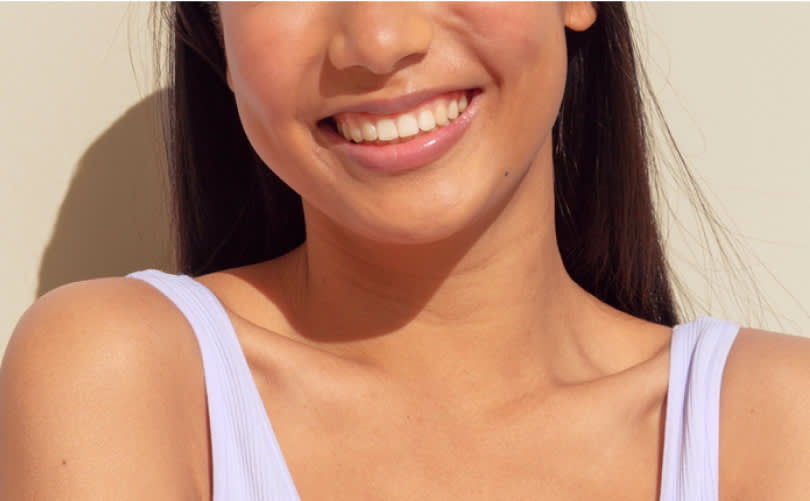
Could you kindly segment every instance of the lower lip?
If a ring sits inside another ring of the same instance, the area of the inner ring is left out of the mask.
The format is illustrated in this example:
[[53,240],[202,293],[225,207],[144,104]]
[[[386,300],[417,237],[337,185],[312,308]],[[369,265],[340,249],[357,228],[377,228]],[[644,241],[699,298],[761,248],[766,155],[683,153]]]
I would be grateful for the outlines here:
[[348,158],[353,162],[368,169],[385,173],[398,173],[424,166],[436,160],[446,153],[462,136],[471,122],[477,110],[480,93],[473,96],[465,111],[447,125],[417,136],[412,139],[390,144],[377,144],[355,143],[347,140],[341,136],[329,126],[326,132],[332,136],[335,151]]

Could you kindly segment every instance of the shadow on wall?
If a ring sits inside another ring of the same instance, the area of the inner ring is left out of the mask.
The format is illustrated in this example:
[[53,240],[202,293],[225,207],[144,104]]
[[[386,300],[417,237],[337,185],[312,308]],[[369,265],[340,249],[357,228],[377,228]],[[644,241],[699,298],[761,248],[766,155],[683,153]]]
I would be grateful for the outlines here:
[[158,268],[169,271],[175,269],[172,263],[169,210],[159,122],[157,110],[164,91],[157,91],[133,106],[96,140],[82,156],[61,206],[51,237],[40,264],[37,294],[41,295],[58,286],[75,281],[106,276],[120,276],[139,269]]

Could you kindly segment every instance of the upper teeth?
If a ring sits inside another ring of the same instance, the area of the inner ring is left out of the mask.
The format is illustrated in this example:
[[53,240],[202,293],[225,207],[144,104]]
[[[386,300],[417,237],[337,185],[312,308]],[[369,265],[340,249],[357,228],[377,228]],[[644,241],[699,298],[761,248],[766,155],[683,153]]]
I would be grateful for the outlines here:
[[344,113],[335,117],[338,130],[343,137],[356,143],[374,141],[391,141],[401,138],[406,138],[435,129],[438,126],[444,126],[459,116],[466,108],[469,102],[465,93],[459,95],[451,98],[445,97],[434,100],[411,111],[396,115],[377,118],[369,114]]

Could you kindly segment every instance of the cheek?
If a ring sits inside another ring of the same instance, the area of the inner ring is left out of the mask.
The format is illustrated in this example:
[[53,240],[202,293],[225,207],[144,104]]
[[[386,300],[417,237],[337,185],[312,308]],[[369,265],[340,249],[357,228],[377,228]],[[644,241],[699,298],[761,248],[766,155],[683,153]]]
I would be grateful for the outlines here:
[[563,7],[557,4],[528,2],[515,4],[509,3],[487,3],[461,4],[455,8],[455,14],[466,23],[465,31],[471,34],[478,55],[501,86],[508,87],[511,93],[523,96],[527,105],[531,102],[546,109],[551,103],[555,113],[559,103],[553,104],[557,98],[561,99],[565,81],[567,62]]
[[308,4],[281,4],[262,4],[250,7],[235,7],[223,16],[226,56],[234,94],[242,114],[271,131],[290,118],[298,117],[305,109],[296,108],[296,103],[306,102],[306,96],[315,95],[317,79],[311,76],[317,72],[323,57],[323,39],[326,35],[322,16],[307,14]]
[[307,128],[309,112],[306,103],[312,101],[310,97],[317,94],[317,72],[323,58],[322,41],[325,31],[318,16],[303,16],[300,9],[308,7],[280,4],[261,4],[253,9],[234,9],[230,16],[224,16],[226,53],[229,72],[241,122],[250,142],[259,155],[285,182],[295,187],[301,183],[294,168],[298,159],[311,152],[310,132]]
[[563,9],[558,5],[544,2],[508,3],[495,3],[484,2],[471,4],[463,3],[454,8],[456,16],[465,20],[468,31],[479,38],[483,48],[498,54],[499,64],[510,65],[525,65],[540,55],[559,48],[561,34],[564,48],[564,32]]
[[514,124],[507,130],[495,128],[491,132],[515,144],[532,145],[528,151],[534,153],[547,138],[547,134],[538,134],[538,130],[550,132],[557,115],[564,91],[567,68],[567,55],[563,9],[560,5],[545,3],[524,3],[516,4],[485,3],[459,6],[457,14],[468,23],[467,30],[476,37],[475,45],[480,60],[489,66],[489,71],[497,81],[498,109],[502,123]]

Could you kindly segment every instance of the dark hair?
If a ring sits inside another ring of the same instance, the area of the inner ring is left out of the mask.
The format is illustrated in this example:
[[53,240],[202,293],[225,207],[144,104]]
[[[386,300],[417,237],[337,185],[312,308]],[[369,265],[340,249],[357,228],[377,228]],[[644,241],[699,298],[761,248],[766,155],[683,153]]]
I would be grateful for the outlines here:
[[[557,239],[563,262],[572,279],[597,298],[634,316],[670,326],[678,321],[651,195],[649,139],[640,83],[647,80],[638,70],[631,30],[623,3],[599,3],[596,23],[584,32],[566,31],[569,69],[563,101],[553,131]],[[271,259],[292,250],[304,241],[305,231],[300,197],[266,167],[249,143],[240,124],[235,102],[225,80],[225,58],[214,8],[204,3],[181,3],[160,7],[171,29],[167,129],[170,175],[173,192],[179,270],[192,276]]]

